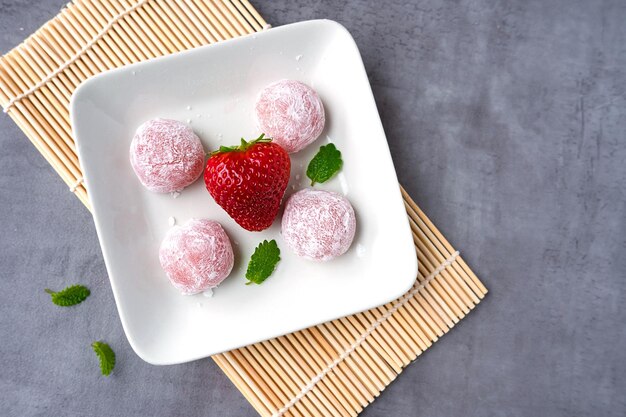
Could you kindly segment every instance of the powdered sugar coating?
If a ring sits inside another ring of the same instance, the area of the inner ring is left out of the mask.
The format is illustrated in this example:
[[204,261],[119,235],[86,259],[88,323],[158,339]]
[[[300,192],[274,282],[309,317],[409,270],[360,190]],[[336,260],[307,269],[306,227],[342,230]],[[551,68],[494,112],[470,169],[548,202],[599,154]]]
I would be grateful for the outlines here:
[[261,91],[257,99],[255,107],[255,113],[258,127],[261,132],[272,138],[289,153],[297,152],[311,143],[322,133],[325,123],[324,107],[317,93],[307,85],[298,81],[284,79],[271,84]]
[[230,274],[234,263],[234,256],[231,242],[221,225],[217,222],[205,219],[192,219],[182,226],[176,226],[170,229],[163,240],[159,252],[159,260],[171,283],[185,295],[196,294],[217,286]]
[[343,254],[348,250],[354,238],[356,227],[356,221],[354,211],[349,201],[341,195],[333,192],[310,189],[304,189],[292,195],[286,203],[282,221],[282,235],[288,245],[297,255],[311,260],[322,261],[327,261]]
[[204,150],[200,141],[191,128],[179,121],[163,119],[153,119],[142,124],[137,130],[133,138],[130,149],[130,162],[139,180],[148,190],[163,193],[179,191],[194,182],[202,173],[204,166]]

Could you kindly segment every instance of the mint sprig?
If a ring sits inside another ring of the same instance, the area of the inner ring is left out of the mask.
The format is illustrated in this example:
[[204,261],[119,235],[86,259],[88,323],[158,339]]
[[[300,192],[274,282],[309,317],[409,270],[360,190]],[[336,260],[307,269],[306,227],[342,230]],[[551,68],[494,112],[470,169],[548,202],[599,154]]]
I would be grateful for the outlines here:
[[272,274],[275,269],[277,264],[280,260],[280,251],[275,240],[268,241],[264,239],[257,247],[251,257],[245,276],[249,280],[245,285],[249,285],[252,283],[261,284]]
[[116,361],[115,354],[108,344],[100,341],[96,341],[91,345],[99,360],[99,363],[102,375],[109,376],[113,370],[115,366]]
[[43,290],[47,293],[51,295],[51,299],[53,303],[59,306],[66,307],[73,306],[79,304],[85,300],[90,294],[90,290],[86,287],[81,285],[74,285],[66,288],[60,291],[55,292],[49,289]]
[[343,163],[340,151],[336,148],[334,144],[330,143],[329,145],[321,146],[318,152],[310,162],[307,168],[306,175],[311,181],[312,186],[316,183],[324,183],[334,176],[342,167]]

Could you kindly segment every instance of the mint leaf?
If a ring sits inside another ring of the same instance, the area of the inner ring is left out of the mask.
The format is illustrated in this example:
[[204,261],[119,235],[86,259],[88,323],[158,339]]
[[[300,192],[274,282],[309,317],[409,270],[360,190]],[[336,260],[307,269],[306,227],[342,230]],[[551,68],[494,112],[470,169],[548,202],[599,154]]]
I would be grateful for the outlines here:
[[99,363],[102,375],[109,376],[113,370],[115,366],[116,359],[115,354],[108,344],[100,341],[96,341],[91,345],[99,360]]
[[331,178],[342,168],[343,162],[341,156],[341,152],[336,148],[334,144],[330,143],[330,144],[320,147],[320,149],[310,162],[307,168],[306,174],[311,180],[312,187],[316,183],[323,183]]
[[280,260],[280,251],[275,240],[269,241],[265,240],[258,245],[250,259],[246,273],[246,279],[250,280],[245,284],[248,285],[252,283],[259,284],[263,283],[275,270],[277,264]]
[[73,306],[79,304],[83,301],[90,295],[90,291],[87,287],[80,285],[73,285],[62,290],[58,292],[55,292],[49,289],[45,289],[45,292],[51,295],[52,302],[56,305],[66,307]]

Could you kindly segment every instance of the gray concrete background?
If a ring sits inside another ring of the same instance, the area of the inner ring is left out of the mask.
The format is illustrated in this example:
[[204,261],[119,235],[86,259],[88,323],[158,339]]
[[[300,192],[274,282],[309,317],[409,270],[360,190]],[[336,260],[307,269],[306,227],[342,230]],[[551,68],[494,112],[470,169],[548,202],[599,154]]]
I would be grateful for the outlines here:
[[[401,182],[492,291],[481,305],[398,378],[362,415],[367,416],[626,416],[626,254],[626,1],[393,1],[350,1],[255,2],[262,15],[275,25],[316,18],[331,18],[344,24],[354,35],[365,61]],[[121,329],[91,217],[8,117],[0,117],[0,354],[0,416],[255,416],[254,411],[211,360],[161,368],[145,364],[133,353]],[[0,49],[5,52],[54,15],[66,0],[0,0]],[[69,312],[52,306],[42,288],[57,289],[74,282],[85,282],[93,289],[89,301]],[[108,340],[118,355],[114,377],[100,378],[89,343],[97,339]]]

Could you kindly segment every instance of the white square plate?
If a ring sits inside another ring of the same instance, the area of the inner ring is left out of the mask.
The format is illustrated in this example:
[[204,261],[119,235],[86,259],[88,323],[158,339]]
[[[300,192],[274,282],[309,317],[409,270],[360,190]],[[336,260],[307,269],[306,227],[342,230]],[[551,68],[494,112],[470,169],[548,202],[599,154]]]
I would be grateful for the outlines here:
[[[110,71],[87,80],[75,91],[71,104],[71,119],[97,230],[121,320],[130,343],[139,356],[152,364],[171,364],[189,361],[281,335],[384,304],[406,292],[416,280],[417,262],[410,231],[390,153],[360,55],[352,37],[341,25],[326,19],[293,24]],[[326,264],[302,260],[291,253],[280,237],[280,215],[269,230],[254,233],[243,230],[211,199],[201,178],[178,197],[148,192],[140,185],[129,163],[129,145],[136,128],[146,120],[158,117],[187,121],[201,138],[207,151],[238,142],[240,137],[258,137],[252,110],[258,91],[270,82],[285,78],[298,79],[315,88],[324,103],[327,116],[326,128],[318,140],[302,152],[292,155],[292,175],[287,194],[309,185],[305,173],[308,162],[320,146],[332,140],[342,152],[345,167],[337,177],[317,187],[342,192],[353,204],[357,218],[357,235],[348,253]],[[180,225],[192,217],[216,219],[223,225],[234,245],[236,260],[231,276],[216,289],[212,298],[182,295],[170,285],[158,262],[158,249],[172,215]],[[260,240],[274,238],[280,244],[282,260],[274,274],[262,285],[244,285],[247,260]]]

